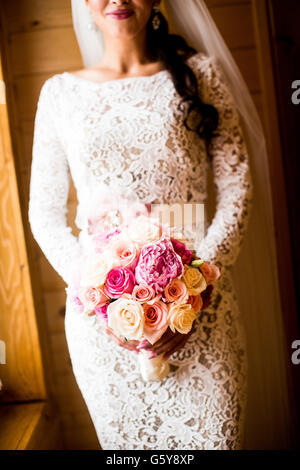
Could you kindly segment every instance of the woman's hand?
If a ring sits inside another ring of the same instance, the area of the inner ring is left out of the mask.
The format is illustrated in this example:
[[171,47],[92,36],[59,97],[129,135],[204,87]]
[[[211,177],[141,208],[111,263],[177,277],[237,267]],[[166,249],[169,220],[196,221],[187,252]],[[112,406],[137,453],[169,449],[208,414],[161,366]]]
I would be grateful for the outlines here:
[[169,327],[162,337],[153,345],[146,340],[141,341],[140,344],[135,348],[138,350],[144,349],[153,353],[149,357],[150,360],[160,354],[164,353],[163,358],[164,360],[168,360],[171,355],[180,349],[184,346],[188,339],[195,330],[194,323],[191,331],[187,334],[182,334],[177,332],[173,333]]
[[163,357],[164,360],[168,360],[171,355],[183,347],[186,343],[188,339],[195,330],[194,323],[191,331],[187,334],[182,334],[177,332],[173,333],[169,327],[162,337],[153,345],[146,340],[139,341],[135,340],[127,341],[121,338],[114,334],[112,330],[108,327],[105,328],[106,333],[120,346],[132,351],[138,354],[142,348],[153,353],[149,357],[150,360],[160,354],[164,354]]
[[105,332],[120,346],[125,348],[126,349],[131,350],[137,353],[140,351],[137,348],[138,345],[142,342],[134,340],[126,341],[125,339],[121,338],[114,334],[112,330],[108,327],[106,325],[105,330]]

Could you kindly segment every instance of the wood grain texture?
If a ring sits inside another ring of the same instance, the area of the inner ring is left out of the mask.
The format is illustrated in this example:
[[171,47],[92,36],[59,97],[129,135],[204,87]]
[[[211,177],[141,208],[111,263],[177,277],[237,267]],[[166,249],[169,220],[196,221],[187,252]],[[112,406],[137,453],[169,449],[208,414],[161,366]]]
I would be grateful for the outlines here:
[[[8,78],[13,94],[16,118],[12,124],[18,145],[15,157],[20,191],[22,195],[22,211],[26,219],[31,159],[33,124],[40,88],[46,79],[54,74],[77,69],[82,67],[81,57],[73,30],[69,0],[53,0],[46,2],[39,0],[11,0],[5,3],[7,31],[7,49],[11,64],[11,72]],[[56,400],[63,427],[64,444],[67,449],[99,449],[99,444],[85,404],[74,378],[68,352],[64,331],[65,286],[63,282],[45,258],[38,246],[33,241],[30,232],[25,229],[27,244],[31,248],[32,275],[39,273],[35,281],[39,286],[38,291],[42,294],[41,305],[45,308],[46,316],[45,330],[50,339],[50,353],[54,376],[52,387],[52,392]],[[256,47],[251,13],[251,2],[247,0],[207,0],[207,4],[216,22],[233,53],[251,91],[259,112],[262,112],[261,89],[258,71]],[[68,222],[77,234],[74,219],[77,201],[74,187],[71,183],[68,205]]]
[[[1,338],[6,344],[6,365],[1,367],[1,375],[4,388],[2,401],[40,399],[45,397],[45,390],[39,341],[37,329],[28,263],[15,170],[14,161],[11,144],[7,108],[7,104],[0,104],[0,253],[1,257],[0,272],[0,331]],[[1,58],[0,59],[0,80],[4,80]]]
[[58,430],[59,424],[57,420],[51,419],[53,412],[48,405],[43,402],[35,402],[37,403],[19,404],[11,404],[0,407],[0,420],[1,424],[0,431],[0,450],[45,450],[60,449],[61,445],[58,438],[59,434]]

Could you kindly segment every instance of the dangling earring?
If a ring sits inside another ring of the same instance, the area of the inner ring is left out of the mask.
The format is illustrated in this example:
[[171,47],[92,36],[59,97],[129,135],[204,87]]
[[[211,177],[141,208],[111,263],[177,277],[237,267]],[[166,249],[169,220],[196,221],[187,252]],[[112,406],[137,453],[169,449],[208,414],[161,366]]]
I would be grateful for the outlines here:
[[161,22],[161,21],[157,13],[160,12],[160,8],[159,5],[155,5],[154,4],[153,9],[155,13],[155,14],[152,20],[152,25],[154,30],[158,30],[160,26]]
[[88,9],[89,14],[88,12],[90,18],[89,18],[90,20],[87,25],[87,29],[90,31],[97,31],[99,29],[98,26],[94,20],[92,13],[89,7]]

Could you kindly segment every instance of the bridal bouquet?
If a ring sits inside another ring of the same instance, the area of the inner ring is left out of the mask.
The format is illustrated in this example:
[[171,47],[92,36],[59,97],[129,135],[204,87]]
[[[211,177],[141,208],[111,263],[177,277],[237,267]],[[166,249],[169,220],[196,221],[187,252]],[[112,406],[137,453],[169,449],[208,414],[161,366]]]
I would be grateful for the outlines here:
[[[81,270],[80,281],[72,298],[80,312],[86,315],[96,315],[98,319],[110,328],[117,336],[127,340],[148,340],[153,346],[169,328],[174,332],[187,334],[191,331],[193,323],[202,308],[208,305],[213,283],[221,276],[218,267],[198,258],[186,245],[183,239],[177,238],[169,227],[164,226],[154,219],[142,214],[129,223],[104,233],[93,236],[93,248],[85,258]],[[141,350],[138,355],[143,380],[161,380],[169,373],[169,363],[163,359],[162,354],[150,359],[148,350]]]

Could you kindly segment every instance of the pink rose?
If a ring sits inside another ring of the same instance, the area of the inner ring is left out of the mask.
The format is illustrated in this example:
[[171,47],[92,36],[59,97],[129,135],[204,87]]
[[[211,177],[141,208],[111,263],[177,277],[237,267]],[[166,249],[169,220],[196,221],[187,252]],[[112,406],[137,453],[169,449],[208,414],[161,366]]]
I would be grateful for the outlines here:
[[135,269],[138,259],[139,253],[139,249],[137,244],[125,238],[119,238],[112,242],[110,249],[113,257],[116,261],[117,265],[129,268],[133,270]]
[[80,289],[79,294],[79,298],[82,303],[84,306],[84,313],[91,314],[95,313],[93,312],[96,306],[100,306],[105,304],[107,302],[108,298],[101,287],[84,287]]
[[186,248],[185,244],[176,239],[172,238],[171,237],[171,241],[174,249],[177,254],[181,257],[183,265],[184,264],[190,264],[190,263],[192,259],[193,255],[192,251],[187,248]]
[[110,302],[108,302],[101,306],[97,306],[95,309],[95,313],[100,319],[104,320],[105,323],[108,324],[108,319],[107,310],[109,303]]
[[206,280],[207,285],[208,284],[211,284],[218,280],[220,276],[220,272],[219,268],[215,265],[204,262],[200,267],[200,269]]
[[192,306],[196,313],[199,313],[203,305],[203,302],[201,294],[197,294],[199,295],[193,295],[189,296],[188,301]]
[[136,281],[140,284],[146,283],[148,285],[154,288],[155,292],[158,293],[162,292],[167,285],[174,279],[181,276],[183,274],[184,268],[180,256],[175,253],[171,241],[164,235],[156,242],[147,244],[142,248],[135,271]]
[[164,293],[166,302],[172,302],[176,301],[178,303],[186,303],[186,302],[188,298],[189,297],[187,288],[184,282],[179,279],[175,279],[165,288]]
[[155,302],[160,299],[160,295],[155,296],[155,292],[153,288],[149,286],[141,284],[142,285],[136,285],[133,290],[132,294],[132,298],[136,301],[142,303],[147,303],[151,304]]
[[151,305],[146,303],[143,306],[145,320],[144,329],[144,337],[153,345],[161,337],[168,327],[168,310],[166,305],[162,301],[158,301]]
[[125,267],[119,266],[118,267],[111,269],[108,273],[106,277],[104,289],[105,294],[112,298],[118,298],[124,293],[132,293],[135,283],[135,278],[133,272],[129,269]]

